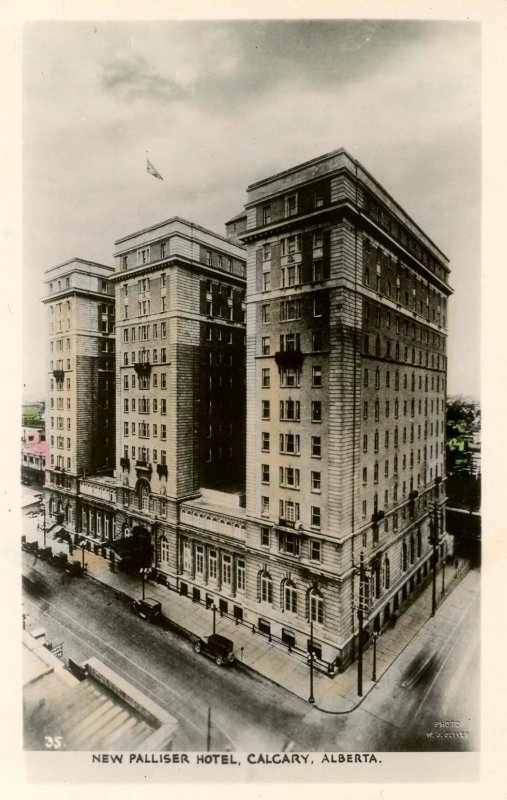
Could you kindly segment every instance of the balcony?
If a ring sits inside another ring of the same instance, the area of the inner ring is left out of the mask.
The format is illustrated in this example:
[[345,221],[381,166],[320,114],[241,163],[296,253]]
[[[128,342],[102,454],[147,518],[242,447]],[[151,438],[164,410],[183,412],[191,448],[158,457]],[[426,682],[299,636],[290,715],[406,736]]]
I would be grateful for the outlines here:
[[299,350],[285,350],[276,352],[274,358],[279,370],[286,368],[301,369],[304,357],[302,351],[298,349]]
[[63,381],[64,377],[64,370],[62,369],[57,369],[53,370],[53,375],[55,379],[55,380],[60,381],[58,382]]
[[146,361],[147,362],[137,362],[134,364],[134,368],[138,376],[148,376],[151,372],[152,366],[150,362]]
[[371,518],[373,523],[377,523],[383,519],[386,513],[382,510],[377,510],[372,514],[372,518]]
[[145,460],[136,460],[136,470],[139,470],[151,473],[152,469],[152,467],[150,463],[149,463]]
[[409,495],[409,501],[413,501],[418,497],[419,493],[417,490],[413,490],[415,491],[411,491]]
[[168,476],[168,468],[166,464],[157,464],[157,473],[160,479],[163,475],[167,481]]
[[130,459],[127,457],[122,457],[124,458],[120,458],[120,466],[122,469],[126,469],[128,472],[130,469]]

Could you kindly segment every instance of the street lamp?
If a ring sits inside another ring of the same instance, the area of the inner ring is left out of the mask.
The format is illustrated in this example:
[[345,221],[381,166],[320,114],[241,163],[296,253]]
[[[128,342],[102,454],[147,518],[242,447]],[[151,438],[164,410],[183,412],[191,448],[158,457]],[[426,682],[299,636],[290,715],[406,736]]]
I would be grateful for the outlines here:
[[146,578],[150,575],[151,569],[147,567],[140,569],[140,572],[142,580],[142,598],[144,601],[145,597],[145,582]]
[[431,616],[434,617],[436,610],[436,580],[437,558],[437,546],[439,541],[438,520],[438,512],[436,503],[433,503],[430,509],[430,533],[429,542],[432,546],[432,605]]
[[377,664],[376,659],[377,652],[376,651],[377,640],[379,636],[379,632],[374,630],[373,635],[373,661],[372,678],[372,682],[377,680],[376,672],[376,668]]
[[43,503],[43,537],[44,549],[46,546],[46,510],[45,503]]
[[363,696],[363,629],[364,613],[367,609],[366,578],[367,580],[364,556],[364,551],[361,551],[360,555],[359,578],[359,602],[357,608],[359,627],[358,658],[358,670],[357,674],[358,680],[358,687],[357,692],[359,696]]
[[442,595],[446,594],[445,593],[445,574],[446,552],[446,546],[444,542],[443,547],[442,568]]
[[212,606],[213,618],[213,635],[215,635],[216,631],[216,614],[217,608],[214,602]]
[[310,651],[308,655],[308,659],[310,668],[310,694],[308,700],[309,703],[314,704],[315,700],[313,690],[313,675],[314,655],[313,632],[313,618],[311,618],[310,623]]

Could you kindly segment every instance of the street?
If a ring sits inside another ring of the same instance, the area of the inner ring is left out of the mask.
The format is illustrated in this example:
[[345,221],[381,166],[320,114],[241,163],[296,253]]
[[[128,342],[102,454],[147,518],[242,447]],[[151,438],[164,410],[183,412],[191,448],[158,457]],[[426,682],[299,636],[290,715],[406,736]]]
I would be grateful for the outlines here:
[[[35,569],[47,586],[43,596],[24,586],[24,612],[29,614],[27,628],[43,624],[52,643],[63,642],[64,657],[82,661],[93,654],[179,718],[181,730],[174,749],[199,751],[206,748],[207,714],[211,707],[212,728],[211,749],[280,751],[291,741],[294,749],[302,751],[470,750],[478,748],[479,572],[470,573],[438,610],[435,618],[420,632],[354,712],[342,715],[324,714],[273,683],[241,667],[223,668],[194,652],[191,643],[179,635],[147,623],[132,615],[125,598],[118,597],[112,589],[87,577],[64,581],[62,572],[24,552],[23,561],[25,573]],[[371,649],[365,653],[365,671],[371,668]]]

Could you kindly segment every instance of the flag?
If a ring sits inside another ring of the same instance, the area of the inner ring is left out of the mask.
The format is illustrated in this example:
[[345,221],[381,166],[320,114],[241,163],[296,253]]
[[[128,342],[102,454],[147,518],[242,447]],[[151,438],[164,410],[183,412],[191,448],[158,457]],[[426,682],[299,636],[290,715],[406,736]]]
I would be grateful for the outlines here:
[[152,175],[158,179],[163,180],[163,178],[161,175],[150,161],[151,160],[147,159],[147,172]]

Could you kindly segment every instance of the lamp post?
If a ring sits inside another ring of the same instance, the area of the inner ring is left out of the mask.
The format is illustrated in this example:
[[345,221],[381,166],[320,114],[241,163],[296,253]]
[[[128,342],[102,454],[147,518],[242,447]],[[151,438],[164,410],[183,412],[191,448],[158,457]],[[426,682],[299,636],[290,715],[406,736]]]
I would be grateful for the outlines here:
[[314,694],[313,689],[313,676],[314,654],[313,631],[313,620],[311,617],[310,624],[310,651],[308,655],[309,664],[310,668],[310,692],[308,700],[309,703],[314,704],[315,702]]
[[437,557],[437,548],[439,536],[438,531],[438,515],[436,503],[434,503],[430,509],[430,534],[429,541],[432,546],[432,605],[431,616],[434,617],[436,610],[436,579]]
[[43,503],[43,539],[44,547],[46,547],[46,510],[45,503]]
[[442,595],[446,594],[445,593],[445,575],[446,553],[446,547],[444,542],[443,544],[443,548],[442,567]]
[[145,567],[140,569],[140,572],[142,580],[142,598],[144,601],[145,597],[145,581],[151,571],[150,568]]
[[214,602],[212,606],[213,618],[213,636],[216,632],[216,614],[217,608]]
[[359,628],[358,657],[358,673],[357,671],[358,685],[357,692],[359,696],[363,696],[363,624],[366,601],[366,573],[364,559],[364,551],[361,551],[360,555],[359,578],[359,603],[357,609]]
[[373,635],[373,662],[372,677],[372,681],[377,681],[376,668],[377,664],[376,657],[377,653],[376,650],[377,640],[379,636],[379,632],[374,630]]

